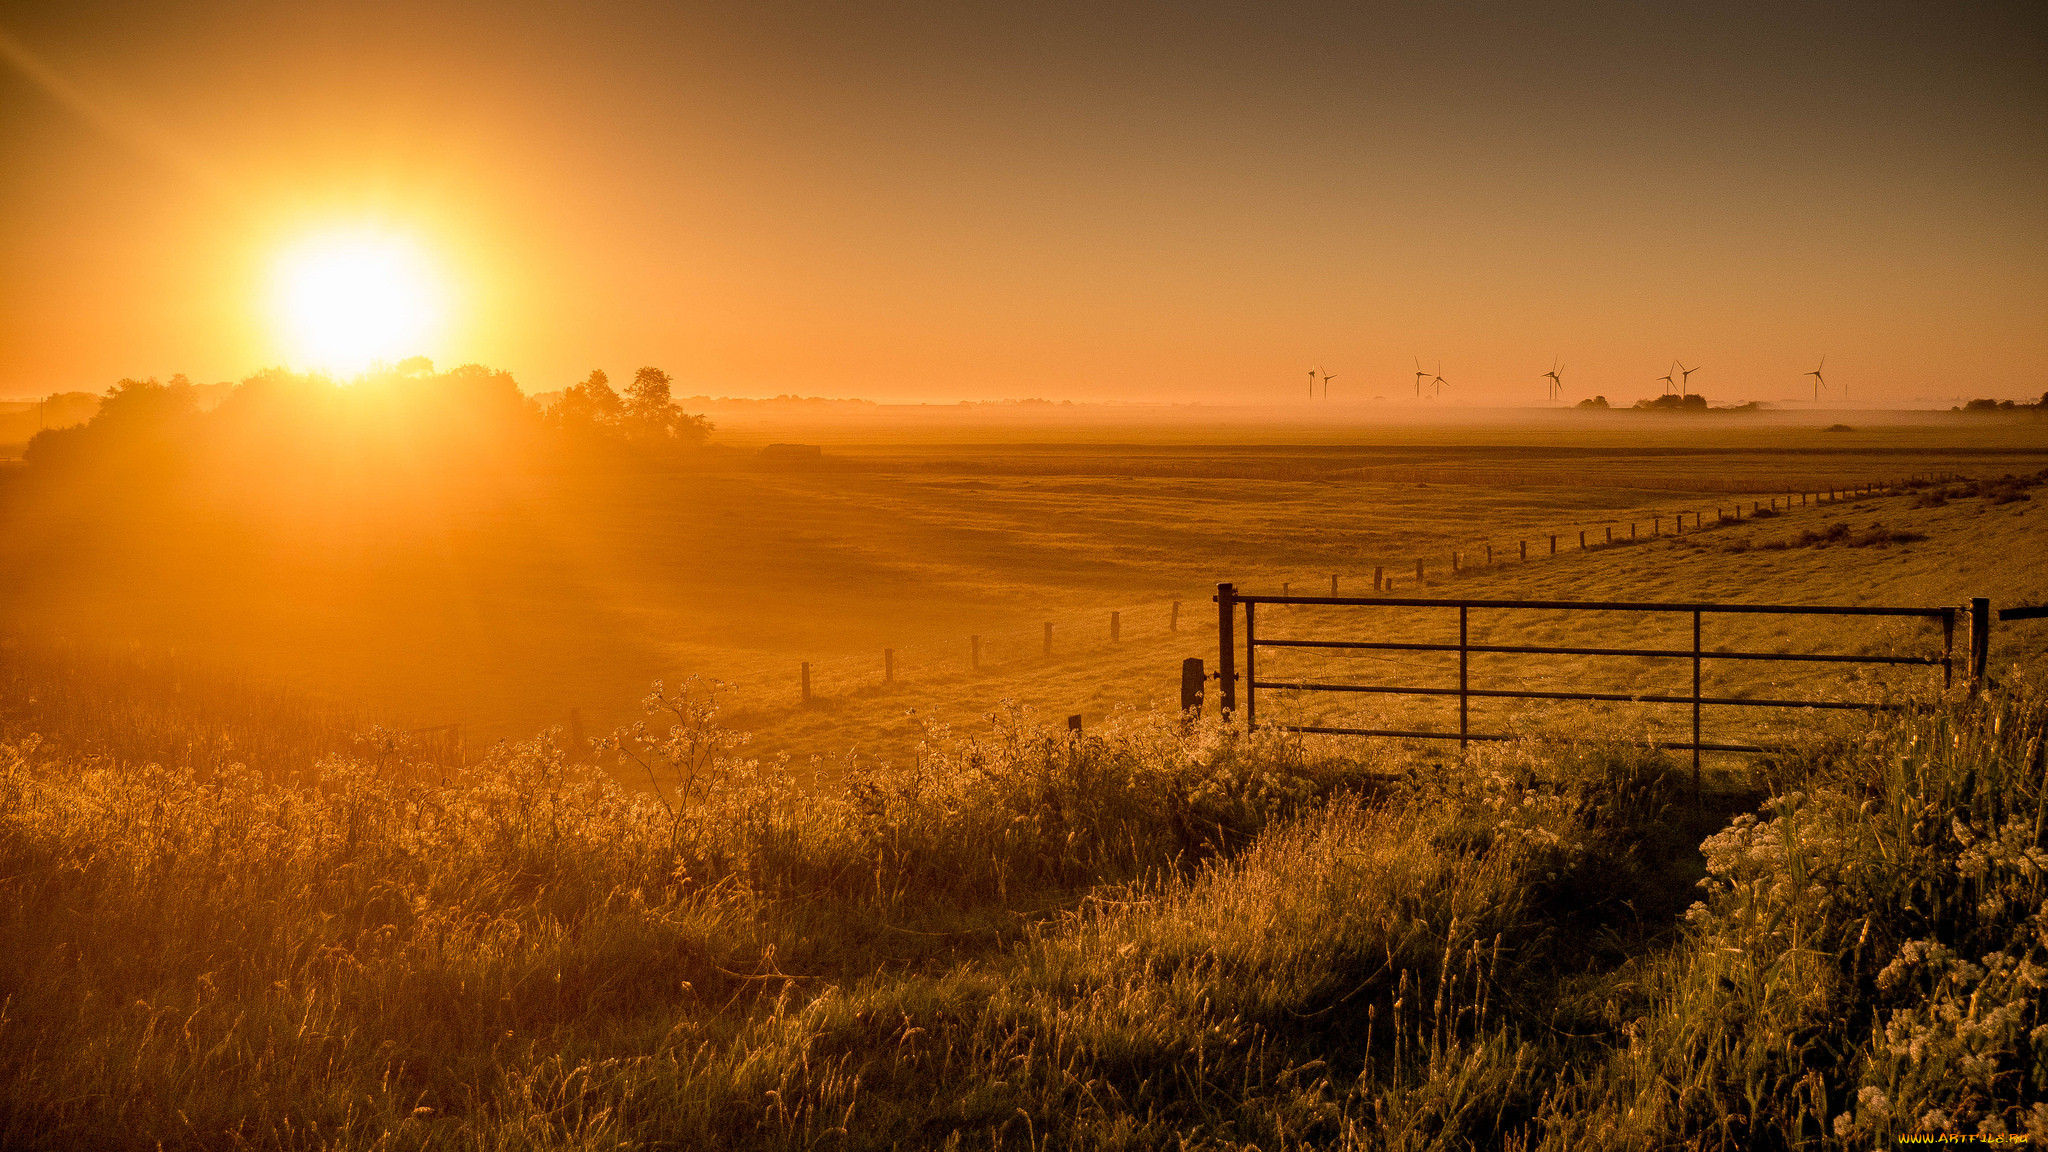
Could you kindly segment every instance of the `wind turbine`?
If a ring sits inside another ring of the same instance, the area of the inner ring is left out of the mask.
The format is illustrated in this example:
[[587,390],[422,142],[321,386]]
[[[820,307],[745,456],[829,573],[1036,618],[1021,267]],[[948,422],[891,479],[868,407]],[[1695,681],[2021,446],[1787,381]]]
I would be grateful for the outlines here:
[[1825,355],[1823,355],[1816,369],[1804,374],[1814,377],[1816,381],[1815,388],[1815,402],[1817,402],[1825,383],[1822,373],[1825,363]]
[[1554,357],[1553,369],[1541,375],[1551,382],[1547,386],[1547,394],[1549,399],[1555,401],[1561,394],[1562,389],[1561,370],[1561,363]]
[[1447,381],[1441,374],[1441,362],[1440,360],[1438,370],[1433,377],[1433,382],[1435,390],[1435,396],[1432,398],[1440,398],[1441,392],[1444,388],[1449,386]]
[[1317,374],[1317,370],[1313,369],[1307,371],[1310,379],[1309,384],[1309,397],[1313,401],[1315,394]]
[[1672,388],[1677,387],[1671,374],[1668,371],[1667,374],[1657,379],[1667,386],[1660,395],[1669,393]]
[[1680,370],[1682,379],[1680,385],[1681,394],[1689,388],[1689,376],[1694,372],[1700,369],[1698,365],[1690,369],[1684,368],[1682,361],[1675,361]]
[[1329,398],[1328,387],[1328,382],[1335,378],[1335,374],[1330,374],[1325,371],[1322,376],[1323,382],[1323,399],[1327,402]]
[[1420,399],[1420,388],[1421,384],[1430,374],[1426,371],[1420,368],[1419,356],[1415,358],[1416,367],[1415,376],[1415,396]]

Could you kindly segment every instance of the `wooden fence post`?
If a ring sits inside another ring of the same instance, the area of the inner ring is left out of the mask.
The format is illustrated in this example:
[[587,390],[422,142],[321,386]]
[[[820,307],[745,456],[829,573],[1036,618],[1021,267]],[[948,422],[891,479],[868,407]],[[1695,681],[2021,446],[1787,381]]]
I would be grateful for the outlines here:
[[1218,583],[1217,595],[1219,636],[1219,681],[1221,716],[1226,723],[1230,722],[1236,707],[1236,686],[1234,626],[1235,592],[1233,583]]
[[1110,636],[1112,643],[1120,643],[1120,611],[1113,611],[1110,615]]
[[1331,574],[1331,590],[1330,595],[1334,597],[1338,596],[1339,579],[1338,574]]
[[1461,559],[1458,550],[1452,550],[1451,555],[1451,566],[1454,574],[1461,571]]
[[1489,543],[1485,546],[1486,550],[1486,563],[1489,568],[1494,564],[1493,546]]
[[1971,650],[1970,659],[1973,690],[1981,692],[1986,686],[1990,640],[1991,612],[1989,599],[1979,597],[1971,599]]
[[1205,684],[1204,661],[1198,657],[1190,657],[1183,660],[1180,696],[1180,704],[1183,730],[1188,727],[1202,714]]
[[1550,554],[1554,556],[1557,552],[1557,536],[1553,533],[1549,538]]
[[1613,528],[1609,526],[1605,528],[1606,543],[1611,545],[1613,542]]
[[1580,530],[1578,534],[1579,540],[1579,546],[1582,552],[1587,549],[1586,538],[1586,534],[1584,530]]
[[1081,715],[1075,714],[1067,717],[1067,727],[1070,737],[1076,739],[1080,738],[1083,732]]
[[1384,567],[1376,566],[1374,570],[1374,588],[1375,592],[1384,591]]
[[812,700],[811,681],[811,666],[809,662],[802,662],[801,667],[801,702],[808,703]]
[[1526,561],[1527,557],[1527,541],[1522,539],[1519,543],[1520,560]]

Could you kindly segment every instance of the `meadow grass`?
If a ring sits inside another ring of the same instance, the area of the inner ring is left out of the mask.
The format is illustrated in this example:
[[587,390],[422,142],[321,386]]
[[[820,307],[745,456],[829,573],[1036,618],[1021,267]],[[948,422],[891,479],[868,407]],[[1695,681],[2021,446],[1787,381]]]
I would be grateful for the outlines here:
[[928,726],[911,764],[868,769],[842,794],[803,793],[745,749],[698,693],[656,692],[644,728],[618,731],[608,747],[672,769],[667,787],[633,792],[569,760],[551,737],[501,747],[464,774],[391,757],[329,756],[312,779],[86,758],[19,737],[0,751],[0,1138],[7,1147],[1465,1148],[1882,1147],[1897,1133],[2048,1131],[2048,1020],[2040,1019],[2048,887],[2048,704],[2036,679],[2017,674],[1985,700],[1954,696],[1761,765],[1744,793],[1696,800],[1679,762],[1624,740],[1494,746],[1434,769],[1393,771],[1367,748],[1331,758],[1284,739],[1131,712],[1077,740],[1014,709],[971,738]]
[[[1217,580],[1263,590],[1366,586],[1376,566],[1403,582],[1421,557],[1438,583],[1458,550],[1473,581],[1575,594],[1626,578],[1638,592],[1684,596],[1718,567],[1730,577],[1715,596],[1776,596],[1764,559],[1694,566],[1647,547],[1656,564],[1547,556],[1547,536],[1591,535],[1697,510],[1744,499],[1939,470],[1991,475],[2040,467],[2038,426],[1872,427],[1853,432],[1631,421],[1524,427],[1352,427],[1319,444],[1238,443],[1307,429],[1208,425],[1194,443],[1134,418],[1109,431],[1130,442],[1014,443],[1057,430],[964,429],[953,444],[879,427],[827,450],[846,471],[777,472],[730,466],[648,472],[520,467],[500,461],[399,480],[357,467],[281,485],[166,474],[139,491],[0,474],[0,620],[7,628],[185,653],[351,702],[395,728],[460,723],[477,739],[523,738],[580,710],[591,732],[626,723],[645,684],[699,674],[739,684],[758,743],[831,760],[850,749],[900,758],[915,736],[897,720],[911,705],[971,720],[1004,695],[1095,719],[1120,703],[1144,704],[1172,691],[1175,662],[1210,646],[1194,638]],[[797,711],[799,662],[809,662],[829,717]],[[1508,557],[1527,539],[1533,563],[1475,571],[1488,543]],[[1801,509],[1791,518],[1819,530],[1848,509]],[[896,649],[899,688],[881,689],[882,649]],[[969,677],[969,636],[984,637],[984,676]],[[1123,655],[1109,643],[1110,612],[1122,612]],[[1182,633],[1167,632],[1172,600],[1183,601]],[[1055,624],[1054,657],[1041,654],[1044,623]]]

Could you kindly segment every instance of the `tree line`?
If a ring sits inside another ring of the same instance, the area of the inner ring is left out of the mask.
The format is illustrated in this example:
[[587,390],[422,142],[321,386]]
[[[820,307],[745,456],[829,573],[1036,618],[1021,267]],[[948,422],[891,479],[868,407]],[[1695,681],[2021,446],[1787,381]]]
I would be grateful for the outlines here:
[[180,373],[167,380],[123,378],[107,390],[90,419],[68,427],[43,429],[30,438],[23,455],[31,466],[44,469],[103,462],[159,463],[230,445],[289,464],[292,451],[317,453],[345,442],[357,448],[412,449],[458,455],[479,448],[626,447],[643,454],[686,450],[704,445],[715,426],[703,416],[686,413],[672,396],[673,376],[657,367],[642,367],[621,396],[601,370],[559,393],[547,405],[525,395],[510,373],[473,363],[438,372],[427,358],[415,357],[343,382],[320,374],[268,369],[246,377],[209,407],[217,386],[195,385]]

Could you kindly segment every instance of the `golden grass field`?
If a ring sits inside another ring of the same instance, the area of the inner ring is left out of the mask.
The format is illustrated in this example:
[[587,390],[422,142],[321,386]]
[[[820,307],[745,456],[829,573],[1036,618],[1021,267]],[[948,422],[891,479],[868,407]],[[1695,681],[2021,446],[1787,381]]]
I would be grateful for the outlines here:
[[[471,747],[568,722],[573,708],[591,736],[633,719],[647,683],[695,675],[723,681],[763,755],[902,757],[916,731],[907,711],[970,723],[1005,698],[1087,721],[1174,696],[1183,656],[1214,658],[1213,586],[1226,578],[1246,592],[1367,592],[1376,566],[1409,593],[1419,558],[1431,593],[1469,597],[1902,603],[2039,596],[2024,556],[2036,514],[2026,501],[1992,510],[1908,509],[1910,498],[1797,508],[1784,518],[1707,533],[1703,563],[1677,563],[1695,544],[1672,534],[1675,518],[1840,486],[1940,472],[1991,475],[2038,469],[2048,449],[2039,421],[1883,423],[1844,433],[1818,423],[1654,420],[1633,429],[1539,412],[1522,429],[1486,422],[1374,428],[1178,419],[1020,424],[943,412],[897,423],[737,421],[725,434],[738,445],[785,439],[829,445],[814,469],[761,472],[743,454],[722,469],[649,474],[500,472],[399,488],[338,478],[331,490],[173,510],[26,498],[26,483],[5,485],[10,624],[92,645],[116,644],[283,683],[402,727],[460,724]],[[1930,537],[1898,548],[1728,552],[1727,545],[1836,523],[1881,522]],[[1283,618],[1307,627],[1441,630],[1425,616],[1378,618],[1303,610]],[[1578,626],[1551,617],[1494,618],[1481,625],[1549,644]],[[1608,662],[1616,691],[1650,684],[1648,665]],[[1578,532],[1596,544],[1633,526],[1643,543],[1580,555]],[[1729,642],[1790,621],[1727,621]],[[1648,625],[1611,618],[1594,625],[1612,639]],[[814,701],[800,707],[800,665],[811,664]],[[883,649],[895,649],[896,683],[883,685]],[[1453,550],[1470,570],[1449,580]],[[1082,442],[1015,442],[1021,434]],[[968,668],[976,634],[983,667]]]
[[[2014,423],[1974,441],[1949,426],[1886,430],[1843,454],[1828,431],[1728,427],[1656,450],[1440,428],[1388,432],[1381,446],[842,444],[815,471],[569,469],[333,477],[300,491],[226,492],[167,476],[173,494],[5,478],[6,639],[0,642],[0,1147],[622,1149],[626,1148],[1585,1149],[1892,1147],[1901,1136],[2048,1134],[2042,1018],[2047,620],[1997,626],[1989,691],[1939,690],[1934,674],[1734,665],[1708,691],[1911,702],[1902,712],[1786,715],[1782,755],[1715,758],[1702,795],[1684,758],[1646,748],[1675,718],[1633,705],[1474,710],[1482,722],[1551,737],[1473,748],[1247,734],[1144,706],[1173,700],[1184,656],[1215,656],[1214,583],[1253,592],[1363,590],[1377,564],[1402,596],[1876,604],[2035,603],[2043,596],[2043,448]],[[1740,616],[1711,620],[1710,648],[1926,651],[1928,629]],[[1265,608],[1261,635],[1444,638],[1446,609]],[[1664,622],[1541,611],[1478,623],[1475,639],[1677,645]],[[1475,659],[1475,681],[1652,691],[1673,689],[1670,662],[1547,659],[1510,670]],[[1716,524],[1713,510],[1920,472],[1978,477]],[[1446,678],[1441,656],[1268,664],[1260,677]],[[544,734],[574,706],[593,736],[635,720],[647,727],[595,752]],[[1448,559],[1525,539],[1533,556],[1451,574]],[[1365,719],[1274,691],[1265,717]],[[677,691],[690,673],[728,678],[723,714]],[[1706,530],[1644,538],[1651,517],[1704,510]],[[1445,703],[1428,699],[1374,715],[1443,728]],[[387,727],[463,723],[464,750]],[[899,680],[879,684],[882,647],[900,650]],[[817,698],[797,700],[797,663],[809,660]],[[1638,542],[1605,548],[1606,529],[1635,523]]]

